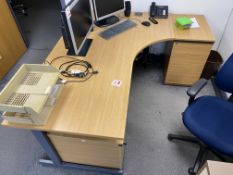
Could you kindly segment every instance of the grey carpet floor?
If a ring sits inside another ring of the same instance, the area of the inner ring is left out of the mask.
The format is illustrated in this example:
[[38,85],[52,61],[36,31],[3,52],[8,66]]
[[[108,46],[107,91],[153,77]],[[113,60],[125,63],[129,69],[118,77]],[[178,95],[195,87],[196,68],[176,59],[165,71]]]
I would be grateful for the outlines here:
[[[163,84],[163,78],[162,69],[159,64],[153,64],[144,68],[141,66],[134,66],[128,113],[127,130],[126,138],[127,144],[125,153],[124,168],[125,175],[187,175],[187,168],[193,164],[198,148],[190,144],[181,144],[177,142],[169,142],[166,137],[168,133],[178,133],[189,134],[182,124],[181,114],[187,105],[188,99],[186,95],[187,87],[169,86]],[[29,131],[0,127],[0,175],[53,175],[97,175],[97,173],[88,172],[71,169],[64,169],[40,166],[38,159],[44,156],[44,152],[33,136]],[[42,63],[60,36],[59,23],[59,1],[51,0],[32,0],[34,1],[27,0],[26,2],[29,8],[29,16],[25,17],[19,16],[19,20],[30,43],[28,51],[25,54],[0,83],[2,89],[22,63]],[[213,94],[213,90],[210,84],[202,92],[202,94]]]

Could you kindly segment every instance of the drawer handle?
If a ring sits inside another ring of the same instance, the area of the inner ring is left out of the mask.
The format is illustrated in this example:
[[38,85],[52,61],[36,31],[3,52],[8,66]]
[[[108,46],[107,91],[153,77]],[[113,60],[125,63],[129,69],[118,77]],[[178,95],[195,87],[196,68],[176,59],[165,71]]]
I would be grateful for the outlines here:
[[128,144],[126,143],[122,143],[124,144],[119,144],[120,147],[126,146]]
[[83,143],[85,143],[87,141],[84,139],[79,140]]
[[3,58],[1,54],[0,57],[0,61],[4,59]]

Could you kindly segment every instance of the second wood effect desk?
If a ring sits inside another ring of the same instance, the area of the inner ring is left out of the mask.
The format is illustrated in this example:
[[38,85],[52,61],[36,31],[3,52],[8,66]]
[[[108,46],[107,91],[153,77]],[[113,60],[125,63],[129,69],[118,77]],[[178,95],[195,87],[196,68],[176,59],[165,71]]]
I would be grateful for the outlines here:
[[[198,15],[188,15],[191,17],[195,17],[200,24],[200,28],[182,31],[175,27],[175,20],[178,15],[170,14],[168,19],[162,19],[158,20],[159,24],[148,27],[142,26],[139,21],[148,20],[148,14],[144,14],[143,17],[131,17],[138,23],[137,27],[131,29],[109,40],[102,39],[98,34],[103,29],[95,28],[88,38],[93,38],[93,42],[87,55],[84,59],[90,62],[100,73],[83,83],[67,83],[52,113],[48,122],[45,126],[36,126],[13,124],[3,121],[2,125],[8,127],[27,129],[31,129],[47,153],[50,159],[50,164],[54,164],[60,166],[68,166],[67,162],[104,167],[115,168],[121,170],[123,162],[125,135],[128,106],[133,63],[137,54],[145,48],[155,43],[166,41],[172,41],[171,50],[168,55],[167,63],[165,69],[165,83],[174,84],[189,85],[199,79],[209,53],[214,42],[214,38],[204,16]],[[60,39],[46,60],[50,61],[56,57],[65,55],[67,51],[64,47],[63,40]],[[112,86],[112,80],[121,80],[122,84],[120,88]],[[59,60],[53,64],[55,67],[61,63],[68,60],[68,58]]]

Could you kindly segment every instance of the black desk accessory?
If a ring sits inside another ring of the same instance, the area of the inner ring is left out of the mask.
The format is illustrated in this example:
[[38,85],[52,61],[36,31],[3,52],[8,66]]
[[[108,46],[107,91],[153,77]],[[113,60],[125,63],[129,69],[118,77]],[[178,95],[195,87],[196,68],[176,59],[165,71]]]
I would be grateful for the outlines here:
[[126,17],[130,17],[131,11],[131,2],[129,1],[125,1],[125,9],[124,13]]
[[106,27],[114,24],[120,21],[120,19],[116,16],[110,16],[110,17],[103,19],[99,21],[95,21],[95,25],[99,27]]
[[115,26],[109,28],[105,30],[98,34],[103,38],[106,39],[109,39],[122,33],[132,28],[137,26],[138,25],[134,22],[128,19],[127,20],[115,25]]
[[149,21],[143,21],[141,24],[144,26],[149,27],[151,25]]
[[158,21],[153,17],[149,17],[149,20],[154,24],[158,24]]
[[155,1],[154,3],[153,1],[150,7],[150,17],[163,18],[168,18],[168,12],[169,14],[168,6],[166,5],[156,5]]
[[157,10],[157,16],[155,17],[160,18],[168,18],[168,6],[156,6]]
[[155,17],[157,14],[157,10],[155,1],[154,3],[153,1],[150,7],[150,15],[151,17]]

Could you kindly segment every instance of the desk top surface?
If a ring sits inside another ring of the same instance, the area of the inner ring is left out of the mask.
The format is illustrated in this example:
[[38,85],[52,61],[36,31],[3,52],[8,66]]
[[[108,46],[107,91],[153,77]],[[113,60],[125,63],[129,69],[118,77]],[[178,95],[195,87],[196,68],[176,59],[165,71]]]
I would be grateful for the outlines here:
[[[214,42],[214,37],[203,15],[188,15],[196,18],[201,28],[186,30],[180,30],[175,27],[175,20],[178,15],[170,14],[168,19],[158,19],[159,24],[148,27],[141,25],[141,22],[148,19],[148,14],[146,13],[141,17],[130,16],[130,19],[136,22],[137,26],[109,40],[105,40],[97,34],[104,29],[96,28],[90,34],[89,38],[93,39],[91,47],[85,59],[91,63],[95,69],[99,71],[99,74],[94,76],[86,82],[80,83],[70,83],[66,84],[56,104],[47,124],[43,126],[36,126],[17,124],[12,124],[5,121],[1,122],[3,126],[26,129],[47,131],[49,132],[97,137],[102,138],[123,140],[125,136],[126,123],[132,71],[134,60],[138,53],[148,46],[160,42],[171,40],[193,41],[202,42]],[[60,39],[48,57],[48,61],[56,57],[67,54],[62,39]],[[122,80],[122,87],[112,87],[112,80]],[[70,59],[57,60],[53,65],[55,66]]]

